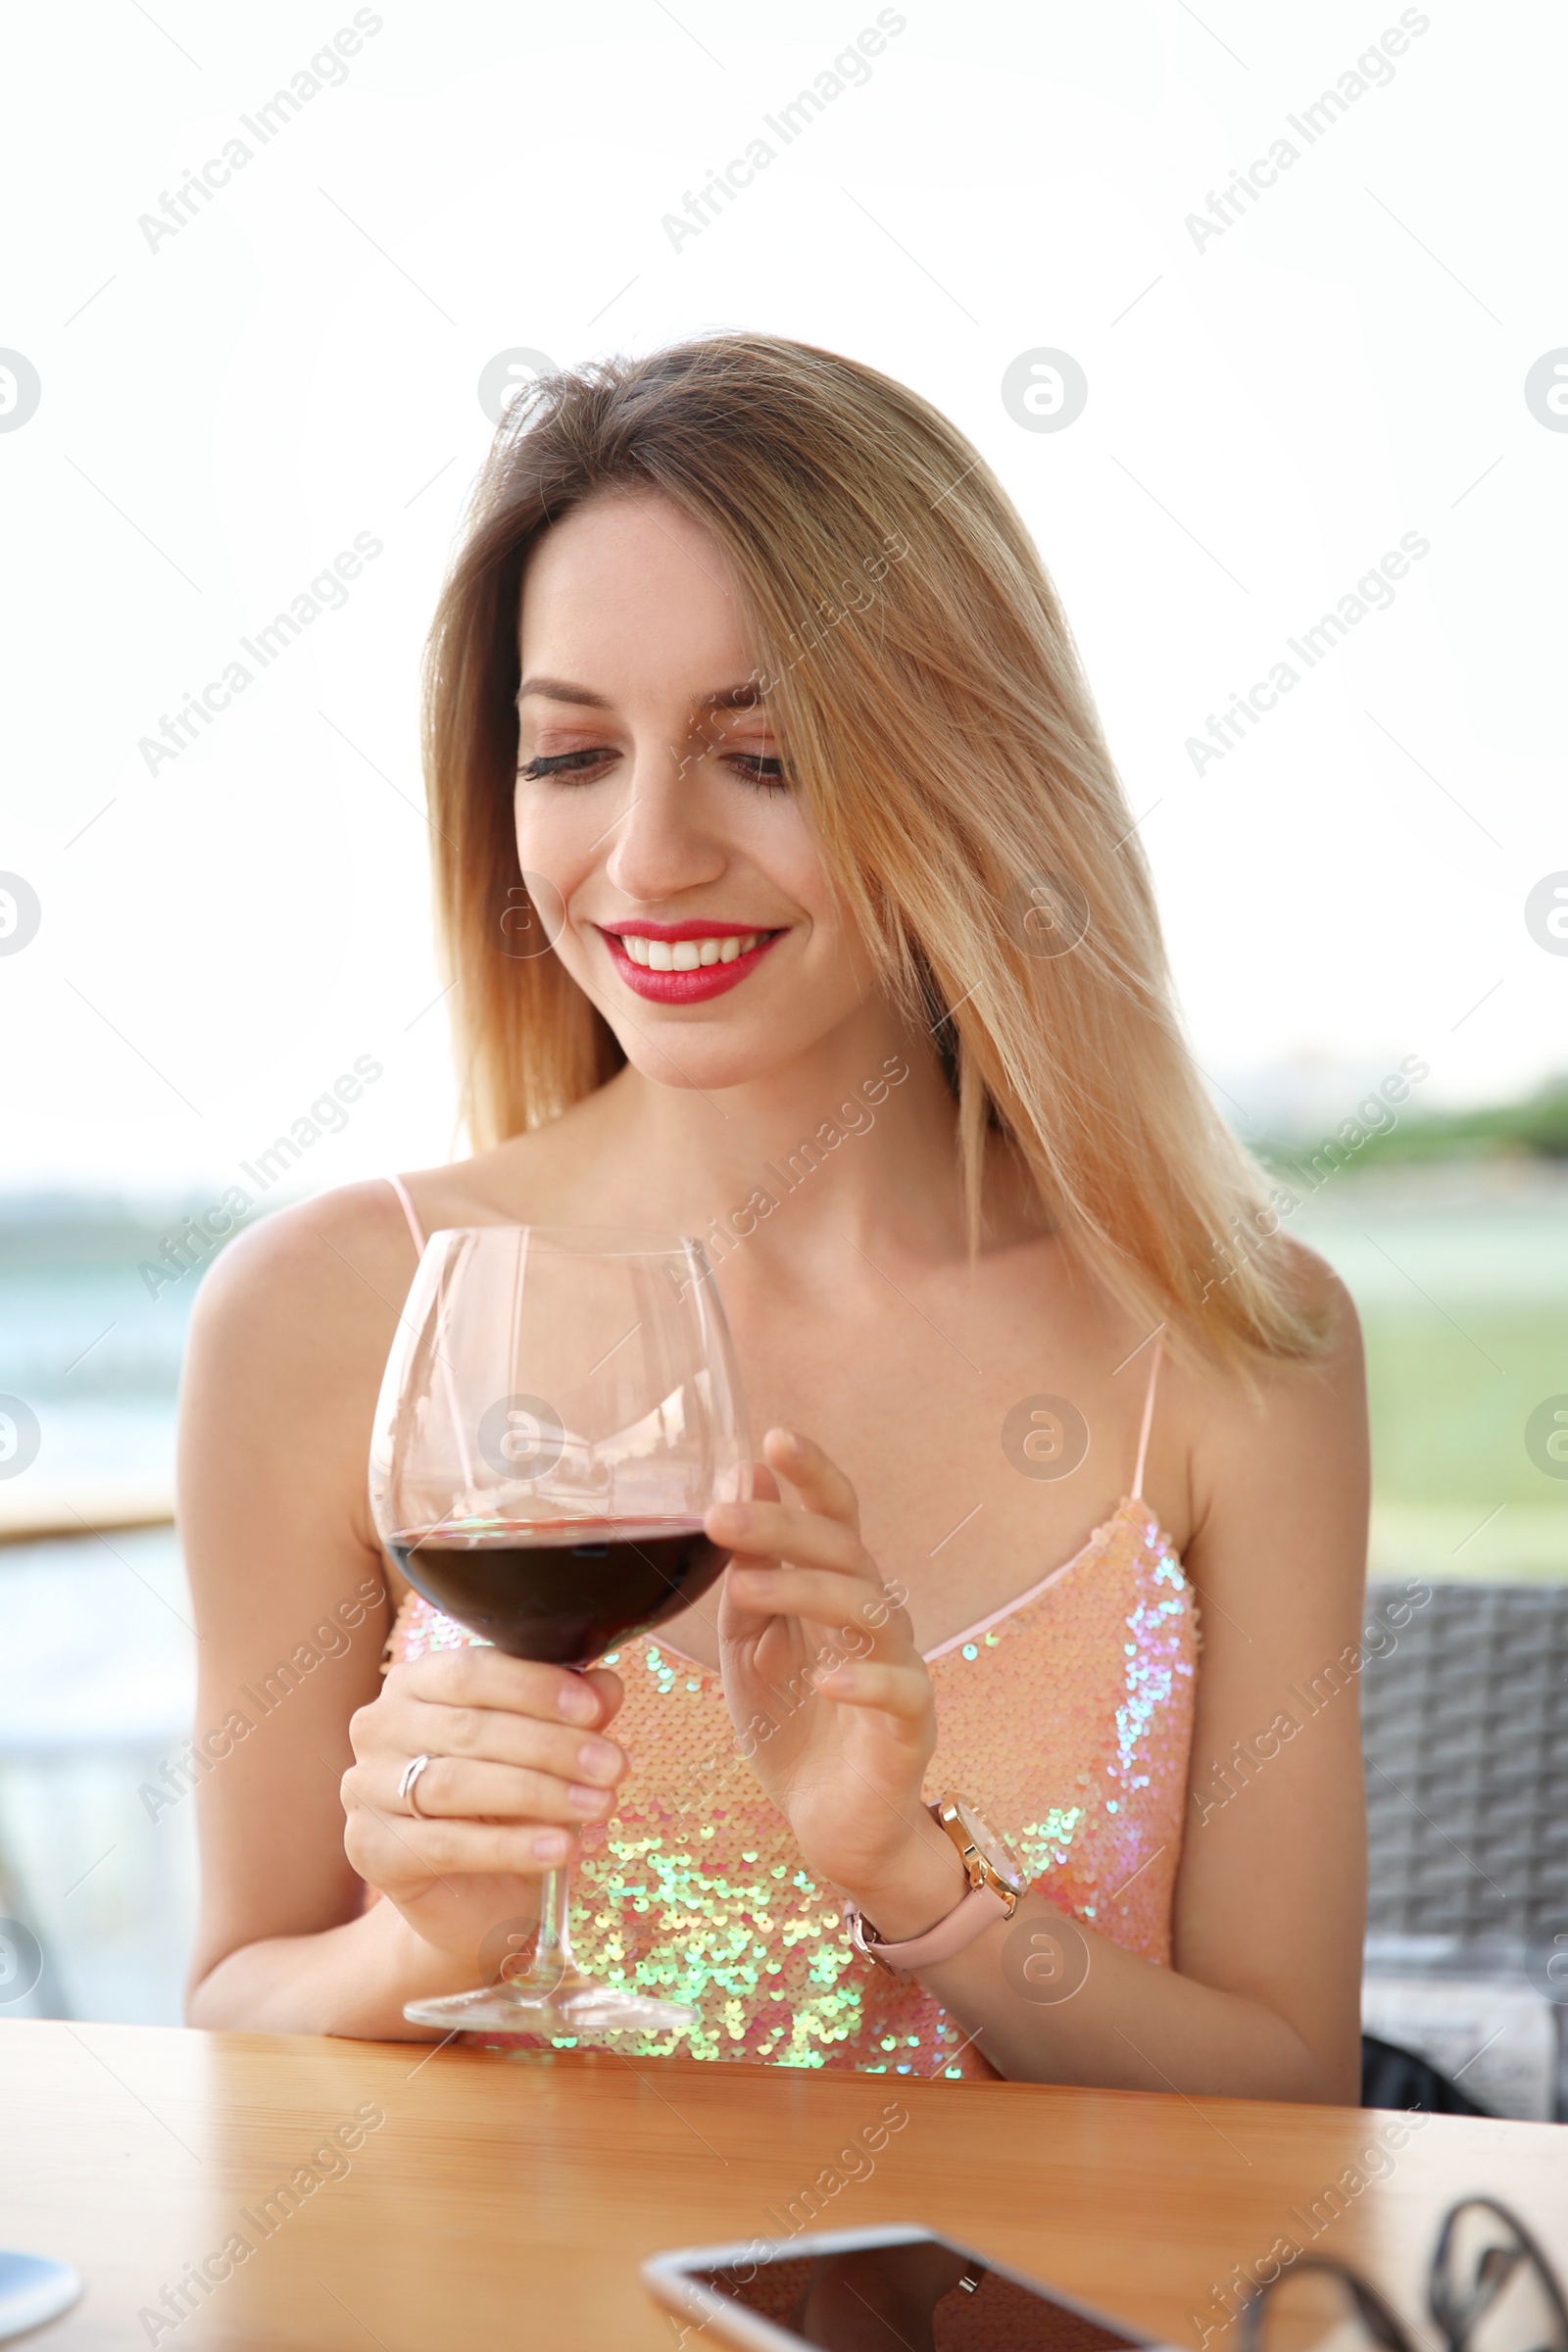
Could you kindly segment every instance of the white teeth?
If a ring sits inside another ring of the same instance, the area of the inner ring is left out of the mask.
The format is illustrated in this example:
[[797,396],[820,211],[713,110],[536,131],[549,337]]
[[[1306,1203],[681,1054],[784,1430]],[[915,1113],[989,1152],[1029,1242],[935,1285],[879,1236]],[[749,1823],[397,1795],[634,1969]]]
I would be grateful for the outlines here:
[[734,961],[757,947],[765,934],[754,932],[698,940],[663,941],[630,933],[617,935],[622,949],[635,964],[657,971],[687,971]]

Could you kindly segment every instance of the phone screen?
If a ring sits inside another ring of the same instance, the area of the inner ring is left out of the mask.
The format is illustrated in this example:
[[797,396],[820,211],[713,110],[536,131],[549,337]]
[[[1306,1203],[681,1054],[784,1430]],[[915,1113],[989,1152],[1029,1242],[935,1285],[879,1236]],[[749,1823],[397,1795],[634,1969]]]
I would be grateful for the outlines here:
[[1138,2352],[1142,2340],[1106,2327],[982,2265],[936,2237],[741,2265],[692,2274],[713,2290],[796,2335],[803,2343],[840,2352]]

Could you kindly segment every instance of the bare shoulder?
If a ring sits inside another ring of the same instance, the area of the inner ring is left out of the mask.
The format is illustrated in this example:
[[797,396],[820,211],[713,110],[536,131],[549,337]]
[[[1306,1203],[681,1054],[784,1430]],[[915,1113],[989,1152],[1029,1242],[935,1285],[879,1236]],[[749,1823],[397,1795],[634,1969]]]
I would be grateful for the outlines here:
[[1318,1336],[1318,1345],[1310,1354],[1254,1360],[1249,1375],[1172,1370],[1172,1391],[1180,1395],[1184,1414],[1210,1435],[1255,1433],[1284,1410],[1296,1410],[1314,1397],[1322,1409],[1333,1410],[1336,1400],[1357,1410],[1364,1400],[1364,1373],[1360,1326],[1353,1300],[1341,1276],[1315,1250],[1282,1231],[1273,1239],[1274,1265],[1292,1302]]
[[1275,1359],[1258,1374],[1259,1404],[1266,1415],[1272,1403],[1287,1400],[1299,1404],[1314,1396],[1321,1410],[1364,1414],[1364,1360],[1359,1319],[1348,1288],[1328,1261],[1303,1242],[1282,1232],[1274,1238],[1281,1252],[1278,1262],[1293,1299],[1321,1337],[1318,1351],[1305,1359]]
[[267,1216],[231,1242],[203,1278],[193,1319],[193,1338],[207,1344],[241,1331],[253,1347],[285,1333],[320,1348],[333,1338],[393,1323],[418,1257],[397,1195],[385,1181],[373,1180],[337,1189]]
[[1349,1292],[1337,1272],[1310,1247],[1281,1234],[1279,1263],[1294,1300],[1321,1336],[1317,1351],[1303,1357],[1276,1358],[1256,1365],[1250,1379],[1178,1376],[1175,1384],[1188,1446],[1195,1528],[1208,1531],[1242,1513],[1254,1539],[1264,1541],[1281,1519],[1334,1523],[1364,1541],[1370,1471],[1364,1358],[1358,1317]]
[[1332,1385],[1348,1377],[1359,1390],[1363,1380],[1363,1348],[1358,1315],[1350,1293],[1344,1280],[1320,1254],[1294,1237],[1282,1236],[1297,1297],[1324,1333],[1324,1348],[1316,1361],[1320,1378]]
[[396,1196],[384,1182],[356,1184],[275,1212],[235,1239],[210,1268],[197,1295],[182,1372],[178,1459],[179,1507],[189,1544],[205,1532],[230,1547],[235,1517],[247,1525],[289,1526],[296,1540],[322,1513],[370,1542],[364,1502],[364,1467],[377,1390],[417,1257]]
[[316,1390],[359,1375],[368,1361],[379,1376],[424,1240],[447,1226],[542,1220],[569,1214],[570,1171],[578,1156],[561,1146],[570,1113],[551,1126],[464,1160],[403,1176],[401,1180],[414,1205],[422,1238],[416,1240],[394,1185],[383,1177],[340,1187],[266,1216],[229,1243],[203,1279],[193,1317],[190,1349],[200,1366],[228,1361],[243,1351],[254,1379],[288,1377]]

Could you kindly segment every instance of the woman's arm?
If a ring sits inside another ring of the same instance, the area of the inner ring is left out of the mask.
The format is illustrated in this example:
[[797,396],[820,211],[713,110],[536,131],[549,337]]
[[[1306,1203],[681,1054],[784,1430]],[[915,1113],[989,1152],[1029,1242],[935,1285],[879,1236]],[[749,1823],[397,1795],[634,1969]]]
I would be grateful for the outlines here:
[[[1338,1318],[1333,1348],[1314,1366],[1270,1369],[1257,1401],[1186,1383],[1196,1531],[1187,1554],[1203,1627],[1186,1835],[1175,1893],[1174,1967],[1157,1968],[1032,1896],[950,1961],[922,1972],[922,1981],[1004,2077],[1203,2093],[1353,2103],[1357,2095],[1365,1830],[1356,1694],[1369,1479],[1363,1375],[1354,1310],[1339,1283],[1311,1259],[1313,1288]],[[865,1659],[822,1679],[823,1695],[840,1703],[797,1718],[797,1755],[772,1740],[757,1755],[811,1864],[841,1886],[889,1941],[916,1937],[954,1906],[964,1885],[956,1855],[918,1801],[934,1737],[931,1688],[902,1612],[893,1612]],[[824,1628],[865,1615],[863,1594],[846,1601],[846,1582],[880,1584],[858,1542],[847,1483],[813,1447],[789,1464],[773,1443],[767,1452],[808,1507],[752,1504],[754,1553],[797,1564],[748,1569],[736,1592],[757,1614],[731,1623],[741,1649],[780,1605]],[[1168,1399],[1153,1485],[1177,1482],[1181,1418]]]
[[[276,1215],[225,1250],[201,1287],[184,1363],[179,1433],[179,1522],[200,1638],[195,1743],[209,1765],[197,1788],[203,1893],[186,2008],[197,2026],[419,2038],[401,2017],[406,1999],[466,1989],[480,1979],[479,1947],[498,1922],[524,1929],[536,1915],[538,1876],[551,1862],[538,1839],[606,1811],[626,1760],[600,1733],[620,1699],[613,1675],[580,1678],[474,1648],[431,1656],[381,1679],[378,1668],[389,1621],[384,1567],[368,1507],[367,1461],[375,1396],[413,1266],[401,1217],[384,1187],[366,1185]],[[422,1776],[419,1818],[395,1792],[407,1758],[424,1750],[441,1759]]]

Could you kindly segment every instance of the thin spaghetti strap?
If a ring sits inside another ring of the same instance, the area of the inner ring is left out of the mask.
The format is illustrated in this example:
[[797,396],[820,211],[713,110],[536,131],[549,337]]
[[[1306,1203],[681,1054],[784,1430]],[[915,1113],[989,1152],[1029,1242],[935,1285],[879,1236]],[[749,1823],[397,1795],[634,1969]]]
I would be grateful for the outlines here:
[[1150,1374],[1146,1394],[1131,1499],[1142,1499],[1146,1461],[1152,1420],[1156,1384],[1162,1356],[1162,1341],[1155,1337]]
[[399,1199],[413,1239],[416,1253],[422,1256],[425,1246],[425,1238],[409,1192],[401,1177],[389,1174],[386,1179]]

